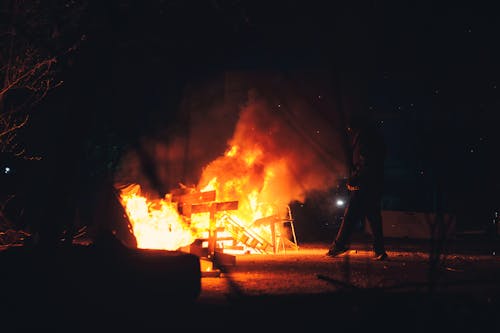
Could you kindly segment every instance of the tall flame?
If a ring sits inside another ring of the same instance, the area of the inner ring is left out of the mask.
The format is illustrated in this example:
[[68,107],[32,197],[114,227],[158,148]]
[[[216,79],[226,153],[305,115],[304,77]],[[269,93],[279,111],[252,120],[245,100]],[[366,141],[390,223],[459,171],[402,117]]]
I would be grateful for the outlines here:
[[[251,228],[264,237],[269,237],[269,225],[254,223],[260,219],[271,216],[283,216],[289,212],[287,205],[294,200],[302,201],[308,189],[325,189],[333,184],[332,180],[337,178],[325,161],[325,155],[318,154],[318,144],[306,136],[306,132],[316,133],[320,131],[289,125],[293,120],[293,113],[284,123],[285,115],[276,115],[265,102],[254,101],[242,109],[232,138],[228,142],[226,152],[206,165],[203,169],[198,184],[191,189],[193,192],[215,191],[217,202],[238,201],[238,210],[216,213],[216,222],[220,223],[224,214],[229,215],[247,228]],[[188,218],[179,214],[176,204],[170,201],[168,197],[155,200],[148,199],[141,195],[137,184],[122,191],[122,202],[130,218],[139,247],[159,248],[172,250],[189,244],[206,232],[209,225],[209,213],[194,214]]]
[[121,190],[121,200],[124,207],[131,222],[134,234],[137,240],[139,248],[174,250],[192,243],[196,236],[196,229],[189,227],[177,210],[177,206],[173,203],[165,199],[149,200],[140,193],[140,185],[134,184]]

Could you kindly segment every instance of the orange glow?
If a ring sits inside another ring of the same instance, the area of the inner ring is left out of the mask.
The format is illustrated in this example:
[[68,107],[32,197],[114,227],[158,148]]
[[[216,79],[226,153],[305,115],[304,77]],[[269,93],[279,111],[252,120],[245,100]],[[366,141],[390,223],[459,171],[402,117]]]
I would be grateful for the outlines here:
[[232,157],[235,156],[238,150],[238,146],[232,146],[226,153],[225,155],[228,157]]
[[[226,151],[220,156],[204,166],[197,185],[182,188],[195,193],[200,192],[215,191],[215,202],[220,203],[237,201],[237,209],[216,211],[213,216],[217,230],[217,235],[242,229],[250,231],[246,235],[257,235],[268,244],[272,244],[270,223],[289,214],[288,205],[293,201],[303,201],[306,190],[326,188],[332,184],[333,174],[322,158],[318,158],[311,146],[311,142],[290,129],[283,120],[284,115],[267,112],[271,109],[264,103],[255,102],[242,109],[232,137],[228,142]],[[139,247],[174,250],[190,244],[197,239],[207,239],[211,216],[206,212],[184,216],[178,211],[177,203],[170,201],[168,194],[165,198],[153,200],[140,194],[140,188],[136,185],[123,190],[121,196],[122,202],[132,223]],[[242,241],[246,253],[256,248]],[[209,141],[206,148],[210,147]]]
[[121,191],[121,198],[122,204],[125,208],[131,222],[133,229],[139,248],[174,250],[192,243],[196,236],[195,229],[188,227],[187,223],[183,220],[182,216],[178,214],[176,205],[166,199],[150,200],[140,194],[140,185],[131,185]]
[[[216,227],[224,228],[222,215],[229,216],[238,223],[251,230],[272,244],[270,224],[253,225],[254,221],[264,217],[281,214],[288,203],[288,197],[282,198],[276,196],[276,189],[285,186],[277,175],[287,175],[287,169],[285,160],[276,160],[264,166],[263,161],[265,155],[260,147],[252,145],[252,149],[242,149],[235,145],[222,156],[212,162],[204,169],[198,189],[192,188],[193,192],[216,191],[216,202],[233,201],[238,201],[238,209],[233,211],[222,211],[216,213]],[[192,214],[189,218],[180,214],[176,203],[169,200],[169,195],[162,199],[152,200],[141,194],[139,185],[131,185],[121,191],[121,199],[132,224],[139,248],[147,248],[175,250],[188,245],[198,238],[207,238],[210,219],[209,213],[200,213]],[[246,248],[246,253],[254,250]]]

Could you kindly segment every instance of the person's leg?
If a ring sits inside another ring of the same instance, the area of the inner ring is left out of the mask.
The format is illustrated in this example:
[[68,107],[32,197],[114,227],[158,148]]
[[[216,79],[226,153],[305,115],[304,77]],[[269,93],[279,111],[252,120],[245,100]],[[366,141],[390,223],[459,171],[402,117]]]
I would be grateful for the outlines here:
[[339,230],[334,241],[331,246],[330,249],[344,250],[348,248],[350,244],[351,235],[357,222],[363,215],[363,207],[361,199],[357,192],[352,192],[348,205],[345,211],[343,220]]
[[382,220],[380,200],[376,197],[372,198],[369,198],[369,201],[367,203],[367,219],[370,224],[373,236],[373,249],[376,255],[385,253],[384,237],[383,232]]

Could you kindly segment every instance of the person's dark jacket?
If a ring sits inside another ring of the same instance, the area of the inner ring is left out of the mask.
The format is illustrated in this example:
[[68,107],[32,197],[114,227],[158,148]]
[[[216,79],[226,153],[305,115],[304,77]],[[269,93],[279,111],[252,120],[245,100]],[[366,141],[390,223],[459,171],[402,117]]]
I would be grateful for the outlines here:
[[365,125],[353,131],[352,150],[352,164],[348,184],[354,187],[358,187],[362,191],[371,191],[379,193],[382,189],[384,177],[384,163],[386,155],[386,146],[383,138],[375,126],[371,126]]

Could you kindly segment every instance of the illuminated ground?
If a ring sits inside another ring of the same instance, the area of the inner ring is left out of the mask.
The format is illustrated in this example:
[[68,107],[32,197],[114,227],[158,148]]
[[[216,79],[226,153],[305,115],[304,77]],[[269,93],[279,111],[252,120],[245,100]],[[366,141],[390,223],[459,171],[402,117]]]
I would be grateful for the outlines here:
[[[336,259],[324,256],[329,244],[303,244],[297,251],[289,250],[273,255],[261,255],[257,254],[236,256],[236,265],[228,267],[219,277],[202,277],[202,291],[199,301],[209,301],[226,302],[231,296],[238,295],[255,296],[259,295],[316,294],[333,292],[341,290],[370,289],[397,291],[408,291],[425,290],[429,289],[430,260],[429,253],[421,249],[404,249],[388,246],[389,259],[381,262],[371,260],[372,253],[365,244],[354,244],[348,253]],[[436,290],[442,292],[469,291],[499,289],[500,273],[500,257],[495,254],[495,247],[490,250],[486,249],[478,253],[477,249],[469,251],[462,250],[455,253],[445,253],[436,269]]]
[[[386,331],[410,332],[431,331],[499,331],[500,322],[497,318],[500,311],[500,262],[498,241],[481,241],[457,242],[448,247],[435,271],[430,269],[428,242],[401,240],[387,244],[389,260],[381,262],[372,261],[369,246],[365,243],[354,243],[348,255],[333,259],[325,256],[328,243],[300,244],[298,252],[292,249],[272,255],[245,254],[236,256],[236,265],[223,268],[219,277],[201,277],[201,292],[194,302],[181,303],[163,295],[161,288],[173,290],[177,287],[164,280],[154,279],[156,273],[176,275],[181,279],[190,271],[179,272],[174,266],[160,267],[150,265],[144,275],[137,274],[132,284],[116,282],[125,296],[102,305],[99,296],[91,303],[83,302],[76,290],[69,289],[59,294],[68,305],[57,311],[34,313],[23,310],[22,302],[32,302],[28,299],[15,302],[17,318],[4,323],[30,327],[64,325],[90,332],[98,331],[105,327],[121,332],[152,328],[164,331],[170,328],[202,328],[209,331],[251,331],[266,332],[270,329],[298,329],[302,331],[319,330],[330,325],[338,331],[373,329],[374,323],[380,323]],[[75,286],[85,282],[81,276],[70,276]],[[88,276],[101,276],[103,271],[93,271],[89,268]],[[5,310],[12,311],[11,299],[3,303]],[[139,288],[142,294],[128,297],[127,293]],[[435,288],[431,290],[429,282],[434,276]],[[106,296],[107,290],[102,288],[98,295]]]
[[[230,267],[218,277],[202,277],[202,292],[198,301],[202,308],[211,309],[206,304],[211,304],[222,313],[239,305],[242,309],[231,312],[237,319],[245,310],[255,314],[261,319],[265,318],[279,326],[290,328],[305,327],[318,327],[331,324],[335,327],[369,329],[375,320],[381,321],[386,328],[400,328],[404,332],[449,329],[458,331],[462,329],[500,327],[496,315],[500,310],[500,258],[498,254],[499,242],[484,243],[470,242],[450,246],[438,265],[434,275],[430,273],[430,258],[424,243],[405,240],[388,245],[389,260],[381,262],[371,260],[372,253],[366,243],[354,244],[347,255],[334,259],[324,256],[329,244],[302,244],[298,251],[292,250],[274,255],[238,255],[235,266]],[[431,293],[430,277],[436,277],[435,287]]]

